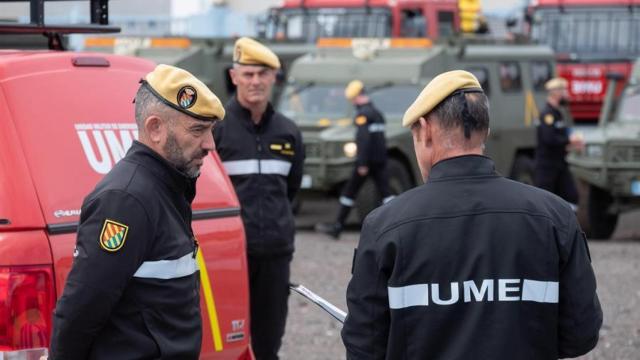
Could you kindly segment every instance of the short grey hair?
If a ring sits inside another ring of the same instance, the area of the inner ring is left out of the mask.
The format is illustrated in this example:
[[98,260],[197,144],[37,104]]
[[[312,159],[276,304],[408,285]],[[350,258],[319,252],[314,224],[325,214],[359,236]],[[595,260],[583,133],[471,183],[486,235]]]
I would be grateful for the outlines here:
[[140,131],[144,128],[144,120],[152,115],[157,115],[164,110],[163,107],[166,107],[151,91],[146,85],[142,85],[138,90],[135,97],[135,119],[137,124]]
[[463,120],[465,108],[465,101],[468,114],[473,119],[468,124],[470,132],[487,132],[489,128],[489,102],[487,97],[484,93],[476,92],[470,93],[463,93],[463,95],[456,94],[445,99],[432,110],[428,115],[434,115],[442,128],[447,131],[458,129],[462,129],[464,132],[465,125]]

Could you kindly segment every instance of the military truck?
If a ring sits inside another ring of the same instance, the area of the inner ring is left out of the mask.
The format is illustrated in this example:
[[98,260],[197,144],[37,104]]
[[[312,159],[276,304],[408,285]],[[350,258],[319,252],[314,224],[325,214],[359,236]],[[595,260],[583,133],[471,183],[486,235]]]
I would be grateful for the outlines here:
[[624,80],[624,75],[613,73],[608,75],[609,83],[605,100],[599,119],[598,127],[585,133],[585,148],[572,153],[567,157],[571,170],[577,181],[589,187],[581,205],[586,211],[587,222],[582,226],[590,231],[590,235],[595,238],[609,238],[614,231],[620,212],[640,207],[640,58],[635,63],[628,83],[618,99],[615,95],[616,84]]
[[[277,105],[277,109],[295,121],[302,130],[306,149],[305,173],[302,184],[304,195],[323,194],[337,194],[351,175],[357,149],[354,141],[355,129],[352,124],[353,106],[344,99],[344,87],[349,80],[356,79],[363,81],[373,102],[385,115],[387,123],[386,132],[389,160],[390,185],[395,193],[400,193],[423,182],[415,159],[411,132],[401,126],[401,116],[426,84],[437,74],[454,69],[464,69],[476,74],[490,100],[491,130],[485,152],[494,159],[499,172],[521,181],[531,183],[533,168],[533,157],[536,140],[534,121],[538,118],[537,104],[543,104],[545,96],[544,83],[553,76],[555,63],[552,50],[546,46],[466,40],[435,45],[427,39],[334,39],[320,40],[316,51],[294,61],[290,67],[287,85]],[[373,183],[369,181],[359,193],[356,204],[361,219],[379,203]]]
[[[233,65],[232,58],[235,38],[196,38],[174,37],[155,38],[150,37],[108,36],[94,36],[85,39],[84,46],[86,50],[145,58],[154,62],[168,64],[188,70],[200,79],[218,95],[224,104],[235,91],[235,87],[232,83],[228,71]],[[315,49],[315,44],[282,41],[275,43],[265,43],[277,53],[281,61],[282,65],[274,91],[274,99],[277,99],[284,84],[285,75],[290,63],[296,58]]]

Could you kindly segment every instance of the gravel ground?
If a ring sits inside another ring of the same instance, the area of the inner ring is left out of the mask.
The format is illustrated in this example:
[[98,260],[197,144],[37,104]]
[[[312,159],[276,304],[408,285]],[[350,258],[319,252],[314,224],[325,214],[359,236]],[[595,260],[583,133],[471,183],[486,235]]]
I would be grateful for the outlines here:
[[[591,241],[590,248],[599,288],[598,292],[603,308],[605,318],[598,347],[581,359],[640,360],[640,243],[638,239],[640,214],[622,219],[615,239],[607,242]],[[345,233],[339,241],[334,241],[325,236],[316,234],[308,229],[314,220],[333,213],[334,204],[329,203],[310,209],[306,208],[298,218],[299,230],[296,241],[297,248],[292,265],[292,281],[300,283],[346,311],[345,290],[349,280],[353,250],[357,244],[359,233],[354,229]],[[340,337],[340,324],[318,307],[293,292],[289,301],[289,313],[286,332],[281,351],[281,360],[303,359],[312,360],[327,360],[344,359],[344,349]]]

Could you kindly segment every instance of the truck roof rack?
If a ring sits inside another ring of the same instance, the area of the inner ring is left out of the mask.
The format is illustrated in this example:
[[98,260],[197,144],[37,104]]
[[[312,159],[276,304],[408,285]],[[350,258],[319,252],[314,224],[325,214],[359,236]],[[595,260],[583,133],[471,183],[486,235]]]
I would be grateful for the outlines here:
[[90,8],[90,24],[63,24],[57,25],[49,24],[45,24],[45,15],[44,6],[45,2],[62,1],[88,1],[86,0],[0,0],[0,4],[4,2],[30,2],[30,23],[4,23],[0,22],[0,34],[41,34],[45,36],[49,39],[49,48],[53,50],[64,50],[61,39],[61,34],[84,33],[113,33],[120,32],[120,27],[108,25],[108,4],[109,0],[88,0]]

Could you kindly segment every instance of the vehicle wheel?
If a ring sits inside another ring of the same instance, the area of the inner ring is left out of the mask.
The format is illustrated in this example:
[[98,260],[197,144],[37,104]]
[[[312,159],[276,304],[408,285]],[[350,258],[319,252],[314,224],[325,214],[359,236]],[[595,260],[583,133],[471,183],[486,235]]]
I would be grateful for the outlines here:
[[[369,178],[362,187],[356,200],[357,214],[361,223],[363,222],[367,214],[377,207],[382,203],[382,199],[374,183],[373,179]],[[411,176],[409,170],[399,161],[395,159],[389,159],[387,162],[387,167],[389,175],[389,183],[392,194],[397,195],[411,188],[412,186]]]
[[510,178],[517,181],[530,185],[534,185],[534,162],[532,158],[527,155],[521,154],[517,155],[512,168]]
[[607,211],[613,202],[613,198],[607,191],[595,186],[590,186],[589,193],[588,213],[591,236],[597,239],[608,239],[615,229],[618,218],[618,214],[612,214]]

